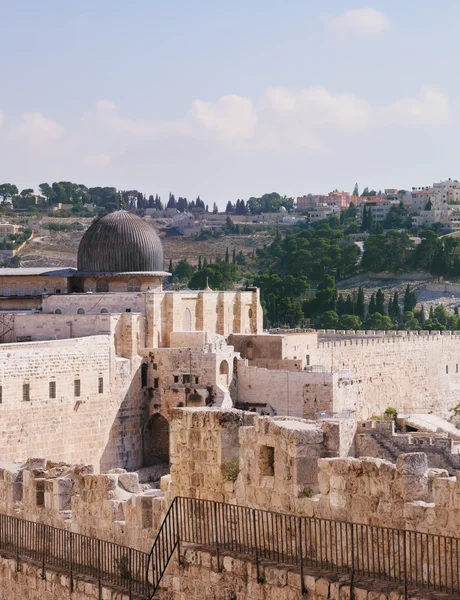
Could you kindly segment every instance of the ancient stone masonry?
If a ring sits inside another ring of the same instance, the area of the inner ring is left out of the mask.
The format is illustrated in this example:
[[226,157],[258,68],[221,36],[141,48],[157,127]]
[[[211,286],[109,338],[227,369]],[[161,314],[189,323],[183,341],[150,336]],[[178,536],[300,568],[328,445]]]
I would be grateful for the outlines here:
[[364,421],[357,424],[355,447],[356,457],[371,457],[382,458],[395,462],[400,454],[420,451],[425,453],[430,467],[445,469],[451,474],[460,469],[460,456],[457,451],[453,453],[454,447],[453,440],[445,433],[434,434],[417,432],[407,433],[395,433],[395,421]]

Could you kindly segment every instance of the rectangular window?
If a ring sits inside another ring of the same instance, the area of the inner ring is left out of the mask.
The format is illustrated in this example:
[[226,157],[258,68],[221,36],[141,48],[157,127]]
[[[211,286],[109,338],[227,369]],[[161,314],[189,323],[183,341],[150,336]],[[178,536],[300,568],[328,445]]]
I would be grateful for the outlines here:
[[74,396],[76,397],[80,397],[81,391],[81,380],[79,379],[75,379],[74,382]]
[[179,381],[179,377],[178,375],[174,375],[174,383],[178,383]]
[[274,476],[274,447],[268,446],[261,446],[259,456],[259,466],[261,475],[268,476]]
[[101,394],[104,392],[104,381],[103,377],[99,377],[98,382],[98,393]]
[[158,366],[157,363],[153,363],[152,366],[153,370],[158,370]]
[[190,374],[184,374],[183,377],[183,381],[184,385],[186,383],[190,383]]
[[154,389],[158,389],[159,387],[159,378],[154,378]]
[[0,404],[2,403],[3,399],[2,385],[1,387],[0,385]]
[[23,401],[30,401],[30,384],[26,383],[28,384],[23,384]]
[[197,376],[195,376],[195,384],[199,384],[199,377]]
[[56,397],[56,382],[54,381],[50,381],[49,384],[49,398],[51,399],[55,399]]
[[448,369],[448,365],[446,365],[446,374],[448,374],[449,370]]
[[456,364],[456,373],[460,372],[459,371],[458,368],[458,364]]

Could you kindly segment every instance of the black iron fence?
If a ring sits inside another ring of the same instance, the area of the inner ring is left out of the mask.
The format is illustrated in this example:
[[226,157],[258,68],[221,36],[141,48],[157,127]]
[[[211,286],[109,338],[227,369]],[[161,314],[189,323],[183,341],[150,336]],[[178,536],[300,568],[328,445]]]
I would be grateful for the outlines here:
[[212,547],[216,553],[218,566],[222,550],[245,555],[255,560],[260,581],[259,561],[263,559],[279,563],[292,565],[300,569],[302,585],[304,567],[349,574],[351,583],[357,575],[393,582],[408,588],[434,590],[460,596],[459,539],[398,529],[323,519],[303,517],[192,498],[176,497],[171,505],[150,553],[147,575],[154,594],[175,548],[183,542]]
[[100,592],[103,585],[114,586],[128,592],[133,597],[149,597],[149,588],[145,576],[148,558],[148,554],[135,549],[38,523],[0,514],[0,550],[16,558],[18,570],[22,560],[30,560],[41,564],[43,579],[47,567],[65,570],[70,576],[71,591],[73,591],[75,577],[80,576],[88,578],[98,583]]

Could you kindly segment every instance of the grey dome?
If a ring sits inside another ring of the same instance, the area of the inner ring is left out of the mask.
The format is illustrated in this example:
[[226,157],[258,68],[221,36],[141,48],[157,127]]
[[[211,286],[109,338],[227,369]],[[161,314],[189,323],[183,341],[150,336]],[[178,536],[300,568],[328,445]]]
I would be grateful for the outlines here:
[[94,221],[83,236],[79,244],[77,261],[78,271],[93,273],[159,272],[163,271],[163,251],[161,241],[153,228],[140,217],[126,211],[116,211]]

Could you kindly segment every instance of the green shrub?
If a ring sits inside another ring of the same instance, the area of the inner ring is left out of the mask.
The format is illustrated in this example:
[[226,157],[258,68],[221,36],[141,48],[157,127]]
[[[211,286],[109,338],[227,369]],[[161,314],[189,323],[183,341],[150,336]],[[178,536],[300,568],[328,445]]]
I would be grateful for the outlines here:
[[239,473],[239,460],[231,460],[223,465],[222,469],[222,473],[225,481],[230,481],[234,482],[237,478]]

